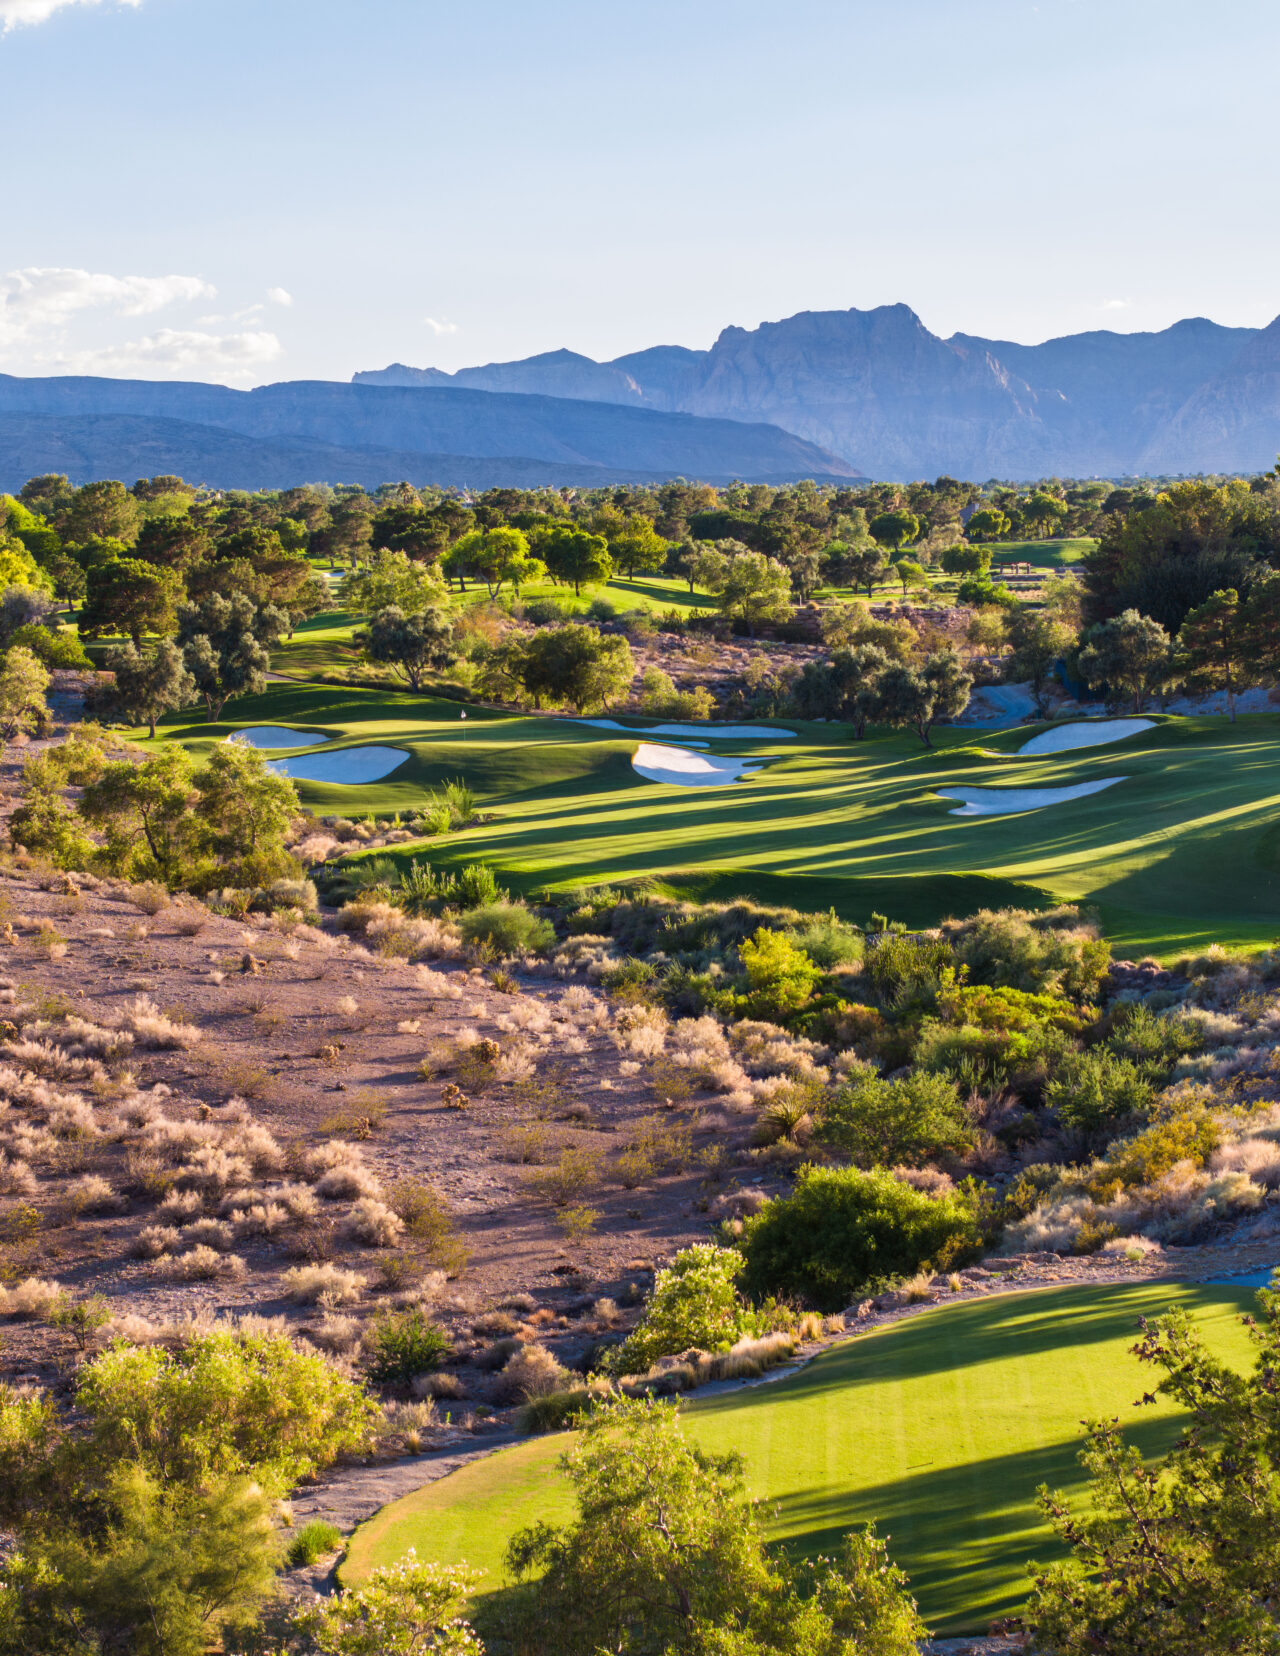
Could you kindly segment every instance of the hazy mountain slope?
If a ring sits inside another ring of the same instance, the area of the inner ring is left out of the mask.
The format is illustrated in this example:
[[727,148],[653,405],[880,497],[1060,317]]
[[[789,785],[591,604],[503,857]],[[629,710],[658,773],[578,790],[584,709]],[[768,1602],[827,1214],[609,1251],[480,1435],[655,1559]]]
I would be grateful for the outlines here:
[[49,472],[64,473],[76,484],[102,478],[118,478],[130,482],[136,477],[174,474],[210,487],[234,489],[287,488],[302,482],[356,483],[372,489],[383,483],[400,481],[480,489],[499,485],[523,487],[550,486],[598,487],[615,482],[655,482],[667,474],[518,457],[470,456],[369,448],[364,449],[284,439],[266,440],[191,422],[113,414],[74,416],[0,413],[0,492],[15,492],[27,478]]
[[323,444],[346,450],[391,450],[400,454],[466,456],[544,461],[562,469],[603,468],[612,474],[785,481],[804,476],[843,477],[858,475],[847,463],[776,427],[579,400],[436,387],[408,388],[300,381],[266,386],[245,392],[214,385],[77,378],[26,379],[0,375],[0,414],[110,415],[182,421],[291,444]]
[[[944,472],[976,478],[1096,475],[1257,467],[1280,448],[1280,409],[1261,332],[1192,317],[1159,332],[1123,334],[1100,330],[1029,345],[962,334],[941,340],[904,304],[868,310],[807,312],[753,329],[726,328],[707,352],[662,345],[601,364],[567,351],[445,375],[448,384],[616,401],[744,421],[764,419],[824,447],[877,477],[930,477]],[[400,366],[358,378],[392,384],[392,376],[443,376]]]

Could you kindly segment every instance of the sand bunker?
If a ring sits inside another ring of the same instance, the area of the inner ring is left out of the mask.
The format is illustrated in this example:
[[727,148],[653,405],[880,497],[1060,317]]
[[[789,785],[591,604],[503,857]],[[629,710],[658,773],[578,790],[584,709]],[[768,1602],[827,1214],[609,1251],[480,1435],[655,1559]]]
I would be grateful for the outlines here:
[[260,750],[319,746],[334,739],[309,732],[296,730],[285,727],[267,725],[245,728],[230,735],[227,740],[241,743]]
[[724,725],[667,723],[646,727],[627,727],[615,720],[604,718],[591,718],[575,721],[589,726],[633,733],[689,738],[714,738],[732,740],[778,739],[794,738],[796,732],[757,725]]
[[686,787],[718,786],[733,783],[761,768],[759,763],[743,758],[717,757],[684,749],[649,743],[640,743],[632,760],[633,768],[642,776],[652,781]]
[[357,785],[379,781],[389,775],[410,757],[406,750],[385,746],[368,746],[340,750],[335,752],[305,755],[271,761],[268,767],[278,774],[300,781]]
[[1154,720],[1134,718],[1068,723],[1045,730],[1034,737],[1018,750],[1018,757],[1028,757],[1090,747],[1112,743],[1154,727]]
[[1027,789],[1002,788],[988,789],[945,788],[937,790],[941,798],[961,801],[961,807],[949,814],[970,817],[1014,813],[1042,809],[1094,794],[1127,779],[1121,776],[1104,780],[1057,788]]

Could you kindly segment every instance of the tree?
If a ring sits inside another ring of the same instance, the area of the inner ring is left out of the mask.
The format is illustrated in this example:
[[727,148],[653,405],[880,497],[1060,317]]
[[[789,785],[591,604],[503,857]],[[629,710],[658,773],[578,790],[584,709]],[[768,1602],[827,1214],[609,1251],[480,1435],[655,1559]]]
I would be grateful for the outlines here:
[[535,534],[533,544],[538,556],[555,580],[573,584],[576,595],[583,585],[607,582],[614,572],[608,544],[604,537],[567,523],[553,523]]
[[743,1302],[735,1287],[745,1262],[738,1250],[700,1242],[678,1252],[669,1265],[659,1269],[639,1324],[623,1343],[609,1350],[609,1371],[616,1375],[645,1373],[659,1357],[676,1354],[693,1347],[711,1353],[727,1351],[739,1338],[757,1333],[763,1320]]
[[419,1560],[412,1549],[394,1564],[375,1568],[363,1584],[317,1600],[295,1612],[292,1631],[304,1637],[306,1655],[329,1656],[484,1656],[484,1647],[460,1614],[481,1580],[480,1573],[461,1566],[446,1566]]
[[448,572],[459,575],[465,590],[465,575],[469,573],[485,582],[491,598],[495,596],[509,580],[518,594],[521,583],[538,580],[545,572],[545,565],[530,555],[528,540],[521,530],[506,525],[472,532],[458,540],[445,561]]
[[439,524],[418,504],[393,504],[383,508],[373,517],[371,527],[371,544],[376,549],[386,549],[398,552],[417,562],[435,562],[443,550]]
[[1048,712],[1046,694],[1054,667],[1075,641],[1072,629],[1047,613],[1020,606],[1004,615],[1005,636],[1012,650],[1007,669],[1010,679],[1029,683],[1038,714],[1043,718]]
[[141,506],[120,481],[102,480],[89,483],[76,490],[60,514],[60,529],[63,539],[75,545],[82,545],[96,538],[111,537],[132,544],[142,518]]
[[383,549],[374,553],[368,561],[346,578],[343,594],[344,602],[354,613],[371,615],[394,606],[407,615],[415,615],[446,601],[447,592],[434,568],[413,562],[403,550]]
[[740,615],[752,637],[758,624],[769,619],[788,619],[791,613],[789,575],[784,565],[760,552],[741,550],[732,556],[717,548],[700,554],[694,565],[694,575],[697,583],[716,597],[721,611],[727,616]]
[[919,538],[921,531],[921,522],[915,514],[904,509],[898,509],[880,514],[870,521],[868,528],[872,539],[884,548],[896,552]]
[[855,590],[860,585],[865,585],[868,599],[872,598],[875,581],[882,576],[888,565],[884,551],[873,539],[849,548],[840,561],[841,568]]
[[189,604],[179,613],[177,641],[199,692],[204,696],[210,720],[218,719],[227,701],[237,695],[261,693],[270,665],[269,649],[287,630],[288,618],[272,606],[257,606],[245,595],[239,592],[228,599],[214,593],[197,604]]
[[1039,530],[1039,538],[1046,538],[1059,527],[1068,514],[1069,509],[1065,501],[1044,492],[1036,492],[1022,506],[1023,516]]
[[1226,691],[1231,722],[1236,720],[1236,693],[1247,680],[1252,656],[1248,609],[1241,605],[1236,591],[1229,589],[1214,594],[1201,605],[1189,612],[1179,632],[1177,640],[1190,685],[1198,691]]
[[388,606],[375,613],[368,628],[357,637],[370,661],[388,665],[406,679],[411,689],[417,693],[427,670],[445,668],[458,658],[453,645],[453,624],[444,610],[432,607],[408,616],[398,606]]
[[164,713],[189,704],[197,694],[196,684],[177,645],[171,639],[161,639],[149,653],[141,653],[131,642],[108,652],[105,667],[115,675],[115,703],[129,723],[148,722],[150,738],[156,737],[156,719]]
[[221,877],[238,886],[265,885],[296,872],[296,865],[284,847],[287,834],[300,809],[296,785],[272,769],[265,754],[238,741],[217,743],[207,763],[195,776],[197,809],[207,832],[209,845],[222,864]]
[[909,585],[920,587],[927,586],[927,577],[924,569],[916,560],[900,559],[894,565],[895,572],[902,585],[904,598],[907,593]]
[[983,507],[971,514],[965,527],[966,537],[971,541],[997,541],[1003,539],[1009,532],[1011,526],[1009,517],[999,508]]
[[921,667],[905,664],[893,665],[880,676],[877,682],[873,717],[889,725],[914,729],[926,747],[931,747],[931,727],[940,720],[958,717],[967,704],[973,682],[956,653],[948,648],[929,655]]
[[29,729],[46,710],[45,696],[50,680],[48,671],[31,650],[15,644],[7,651],[0,666],[0,737],[9,741],[21,731]]
[[969,545],[955,545],[944,549],[941,555],[941,568],[948,574],[985,576],[989,570],[992,556],[989,548]]
[[546,1629],[554,1629],[556,1656],[661,1656],[850,1656],[912,1656],[924,1630],[901,1577],[869,1530],[846,1535],[839,1564],[798,1571],[766,1552],[754,1506],[743,1497],[743,1463],[737,1454],[711,1455],[683,1437],[676,1408],[652,1398],[618,1401],[589,1414],[576,1442],[560,1460],[577,1498],[578,1516],[569,1527],[540,1522],[512,1537],[508,1565],[521,1582],[510,1617],[515,1649],[522,1653],[545,1649]]
[[1168,682],[1173,672],[1170,638],[1158,621],[1130,608],[1114,619],[1094,625],[1086,636],[1086,645],[1079,657],[1080,669],[1092,689],[1107,687],[1133,697],[1133,712],[1142,712],[1149,696]]
[[628,517],[622,529],[608,537],[608,548],[615,562],[625,573],[628,580],[633,580],[637,572],[656,573],[664,568],[669,543],[655,532],[653,520],[637,514]]
[[140,649],[144,633],[162,634],[172,631],[186,589],[181,575],[175,570],[129,558],[114,558],[90,564],[86,571],[86,594],[79,618],[81,637],[90,638],[126,634],[136,649]]
[[1026,1613],[1039,1645],[1068,1656],[1099,1652],[1120,1656],[1270,1656],[1280,1639],[1280,1611],[1274,1590],[1280,1546],[1280,1507],[1275,1494],[1280,1474],[1276,1376],[1280,1369],[1280,1301],[1272,1290],[1259,1292],[1260,1316],[1244,1318],[1256,1355],[1254,1367],[1243,1375],[1211,1355],[1185,1312],[1176,1311],[1142,1327],[1133,1355],[1164,1376],[1141,1400],[1147,1406],[1168,1399],[1184,1422],[1172,1450],[1156,1459],[1126,1440],[1119,1420],[1091,1421],[1080,1459],[1090,1477],[1090,1489],[1076,1512],[1061,1494],[1040,1490],[1041,1509],[1072,1555],[1064,1562],[1032,1569],[1033,1587]]
[[79,807],[82,818],[103,833],[105,842],[96,859],[109,873],[130,879],[157,879],[172,889],[192,881],[200,869],[207,841],[207,830],[191,810],[195,801],[194,762],[186,750],[175,744],[139,764],[127,758],[103,764],[100,774],[84,788]]
[[535,633],[525,644],[520,667],[523,686],[540,708],[544,696],[555,702],[566,702],[580,712],[599,706],[605,707],[629,690],[634,674],[634,662],[626,638],[604,637],[589,626],[569,625]]

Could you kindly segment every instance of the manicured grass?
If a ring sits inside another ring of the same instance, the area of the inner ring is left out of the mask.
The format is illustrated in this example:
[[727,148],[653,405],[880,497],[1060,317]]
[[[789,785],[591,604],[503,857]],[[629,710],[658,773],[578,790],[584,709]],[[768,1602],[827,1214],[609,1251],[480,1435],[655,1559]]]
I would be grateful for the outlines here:
[[[1170,1441],[1177,1418],[1168,1405],[1134,1407],[1155,1378],[1130,1355],[1139,1319],[1181,1305],[1193,1314],[1216,1352],[1238,1367],[1248,1366],[1249,1343],[1237,1315],[1253,1307],[1253,1289],[1156,1285],[1054,1289],[939,1308],[879,1332],[843,1342],[788,1379],[685,1405],[685,1427],[705,1448],[742,1453],[769,1537],[798,1555],[831,1554],[848,1528],[874,1518],[911,1580],[928,1623],[942,1630],[968,1630],[1017,1611],[1026,1591],[1025,1563],[1057,1555],[1034,1502],[1037,1486],[1078,1487],[1081,1421],[1119,1415],[1146,1453],[1159,1452]],[[350,1584],[414,1546],[421,1556],[485,1569],[489,1590],[504,1583],[503,1553],[510,1534],[532,1521],[570,1519],[573,1501],[555,1462],[569,1440],[562,1435],[532,1441],[475,1463],[384,1508],[354,1535],[340,1575]]]
[[[464,722],[457,703],[403,693],[293,685],[230,704],[231,721],[215,727],[166,721],[165,732],[197,745],[240,724],[279,723],[317,728],[348,743],[389,742],[406,748],[410,761],[386,781],[366,786],[299,784],[304,803],[318,814],[360,815],[414,810],[428,791],[453,776],[465,777],[495,820],[444,838],[395,849],[395,856],[448,864],[486,860],[515,891],[644,879],[695,895],[756,895],[867,922],[874,911],[916,926],[994,904],[1079,901],[1096,906],[1123,952],[1167,957],[1217,941],[1229,947],[1255,947],[1280,938],[1280,718],[1158,718],[1151,730],[1113,745],[1021,760],[1015,756],[1032,727],[996,732],[935,731],[933,752],[911,735],[874,732],[859,744],[841,726],[790,722],[795,740],[714,743],[717,752],[757,754],[767,761],[760,772],[725,788],[691,789],[643,781],[630,767],[636,738],[549,716],[509,715],[471,706]],[[939,787],[1056,786],[1119,777],[1114,788],[1049,809],[1004,816],[957,818]]]
[[1005,561],[1027,562],[1037,569],[1051,570],[1076,563],[1097,546],[1096,538],[1083,537],[1052,540],[992,543],[987,546],[993,557],[993,564]]

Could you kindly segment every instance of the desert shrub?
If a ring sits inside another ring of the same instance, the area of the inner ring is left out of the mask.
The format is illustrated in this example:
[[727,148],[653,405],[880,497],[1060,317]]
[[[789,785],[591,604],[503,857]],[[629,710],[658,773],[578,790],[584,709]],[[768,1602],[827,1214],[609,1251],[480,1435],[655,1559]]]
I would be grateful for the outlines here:
[[507,1401],[526,1402],[533,1398],[564,1389],[570,1377],[562,1365],[542,1346],[535,1344],[521,1344],[504,1365],[498,1378],[498,1388],[501,1396]]
[[801,947],[789,935],[760,927],[753,937],[740,945],[739,954],[747,978],[749,1007],[754,1017],[779,1020],[799,1011],[809,999],[820,974],[818,968]]
[[1194,1110],[1157,1120],[1133,1137],[1112,1147],[1106,1161],[1097,1168],[1097,1178],[1104,1183],[1114,1180],[1127,1188],[1151,1185],[1184,1161],[1202,1167],[1219,1147],[1221,1132],[1217,1125],[1201,1111]]
[[534,625],[540,627],[562,623],[567,619],[569,614],[555,598],[543,597],[526,602],[523,607],[524,618]]
[[598,1182],[600,1175],[600,1157],[596,1151],[576,1146],[565,1146],[556,1162],[525,1174],[525,1183],[534,1192],[557,1207],[569,1206]]
[[549,1392],[530,1398],[522,1405],[516,1417],[517,1431],[532,1435],[560,1431],[570,1426],[593,1405],[595,1398],[591,1390],[584,1385]]
[[203,1243],[178,1256],[170,1258],[165,1267],[167,1274],[179,1281],[199,1281],[241,1277],[247,1273],[246,1260],[235,1254],[221,1253]]
[[1206,1039],[1204,1029],[1191,1018],[1158,1014],[1139,1002],[1117,1007],[1113,1028],[1105,1041],[1107,1050],[1132,1063],[1154,1082],[1163,1081],[1180,1059],[1203,1051]]
[[510,901],[496,901],[473,907],[459,919],[459,928],[465,941],[470,944],[486,942],[500,955],[507,956],[543,952],[554,944],[555,934],[550,922],[535,915],[523,904]]
[[973,1129],[960,1102],[954,1082],[939,1074],[919,1072],[891,1081],[868,1074],[855,1075],[827,1096],[817,1133],[822,1140],[848,1153],[859,1166],[919,1166],[966,1150],[973,1142]]
[[978,1244],[978,1229],[971,1201],[957,1192],[930,1197],[882,1170],[826,1169],[811,1166],[801,1169],[793,1195],[768,1202],[758,1215],[744,1219],[740,1245],[746,1262],[742,1283],[749,1296],[797,1296],[825,1311],[839,1310],[859,1294],[884,1288],[897,1277],[910,1276],[928,1264],[940,1269],[951,1264]]
[[943,974],[954,965],[954,954],[949,944],[935,938],[902,936],[884,932],[875,938],[864,959],[863,975],[885,1005],[903,1009],[916,1004],[932,1005],[943,980]]
[[289,1299],[300,1304],[312,1304],[320,1302],[335,1305],[357,1300],[363,1295],[366,1280],[356,1272],[343,1269],[329,1263],[296,1266],[285,1271],[283,1278],[284,1291]]
[[388,1312],[375,1319],[366,1336],[367,1366],[371,1378],[382,1384],[407,1384],[418,1375],[435,1370],[452,1352],[446,1333],[419,1309],[398,1313]]
[[44,1319],[61,1302],[64,1292],[58,1283],[30,1276],[10,1287],[0,1286],[0,1315],[30,1319]]
[[790,934],[798,946],[825,972],[841,966],[856,964],[864,958],[865,946],[863,935],[858,928],[838,920],[833,912],[826,916],[817,916],[801,927],[794,928]]
[[448,1271],[460,1270],[467,1260],[467,1250],[458,1237],[452,1216],[444,1199],[430,1186],[420,1180],[404,1179],[391,1186],[387,1192],[388,1203],[404,1223],[409,1234],[421,1246],[430,1262]]
[[395,1246],[402,1238],[405,1228],[404,1222],[392,1208],[378,1199],[365,1197],[357,1201],[343,1223],[343,1231],[346,1236],[370,1246],[383,1248]]
[[178,1479],[251,1474],[278,1495],[342,1454],[365,1447],[376,1409],[362,1387],[345,1377],[318,1353],[300,1350],[282,1333],[218,1329],[193,1333],[176,1347],[116,1345],[84,1365],[75,1396],[97,1456],[140,1461],[164,1477]]
[[339,1549],[342,1545],[342,1532],[333,1524],[324,1520],[314,1519],[300,1527],[289,1541],[285,1556],[289,1565],[295,1568],[313,1565],[320,1558]]
[[460,1614],[474,1594],[480,1575],[463,1567],[420,1562],[412,1548],[396,1563],[374,1569],[362,1585],[313,1601],[295,1613],[287,1648],[296,1651],[300,1634],[304,1651],[333,1656],[407,1656],[411,1653],[436,1653],[440,1656],[482,1656],[484,1648]]
[[1102,1048],[1074,1056],[1061,1075],[1050,1082],[1046,1090],[1046,1104],[1055,1110],[1062,1124],[1091,1142],[1107,1138],[1123,1123],[1142,1120],[1149,1112],[1155,1100],[1154,1089],[1139,1066]]
[[613,1373],[642,1373],[659,1358],[695,1348],[712,1353],[726,1351],[742,1336],[760,1331],[761,1315],[748,1307],[736,1288],[744,1269],[744,1258],[735,1250],[704,1242],[679,1251],[669,1266],[659,1270],[638,1326],[624,1342],[610,1351],[607,1364]]
[[1093,999],[1110,966],[1110,947],[1076,909],[1067,907],[1040,913],[1019,910],[981,911],[969,920],[944,927],[958,962],[967,968],[971,982],[1010,987],[1034,993],[1057,992],[1077,1001]]

